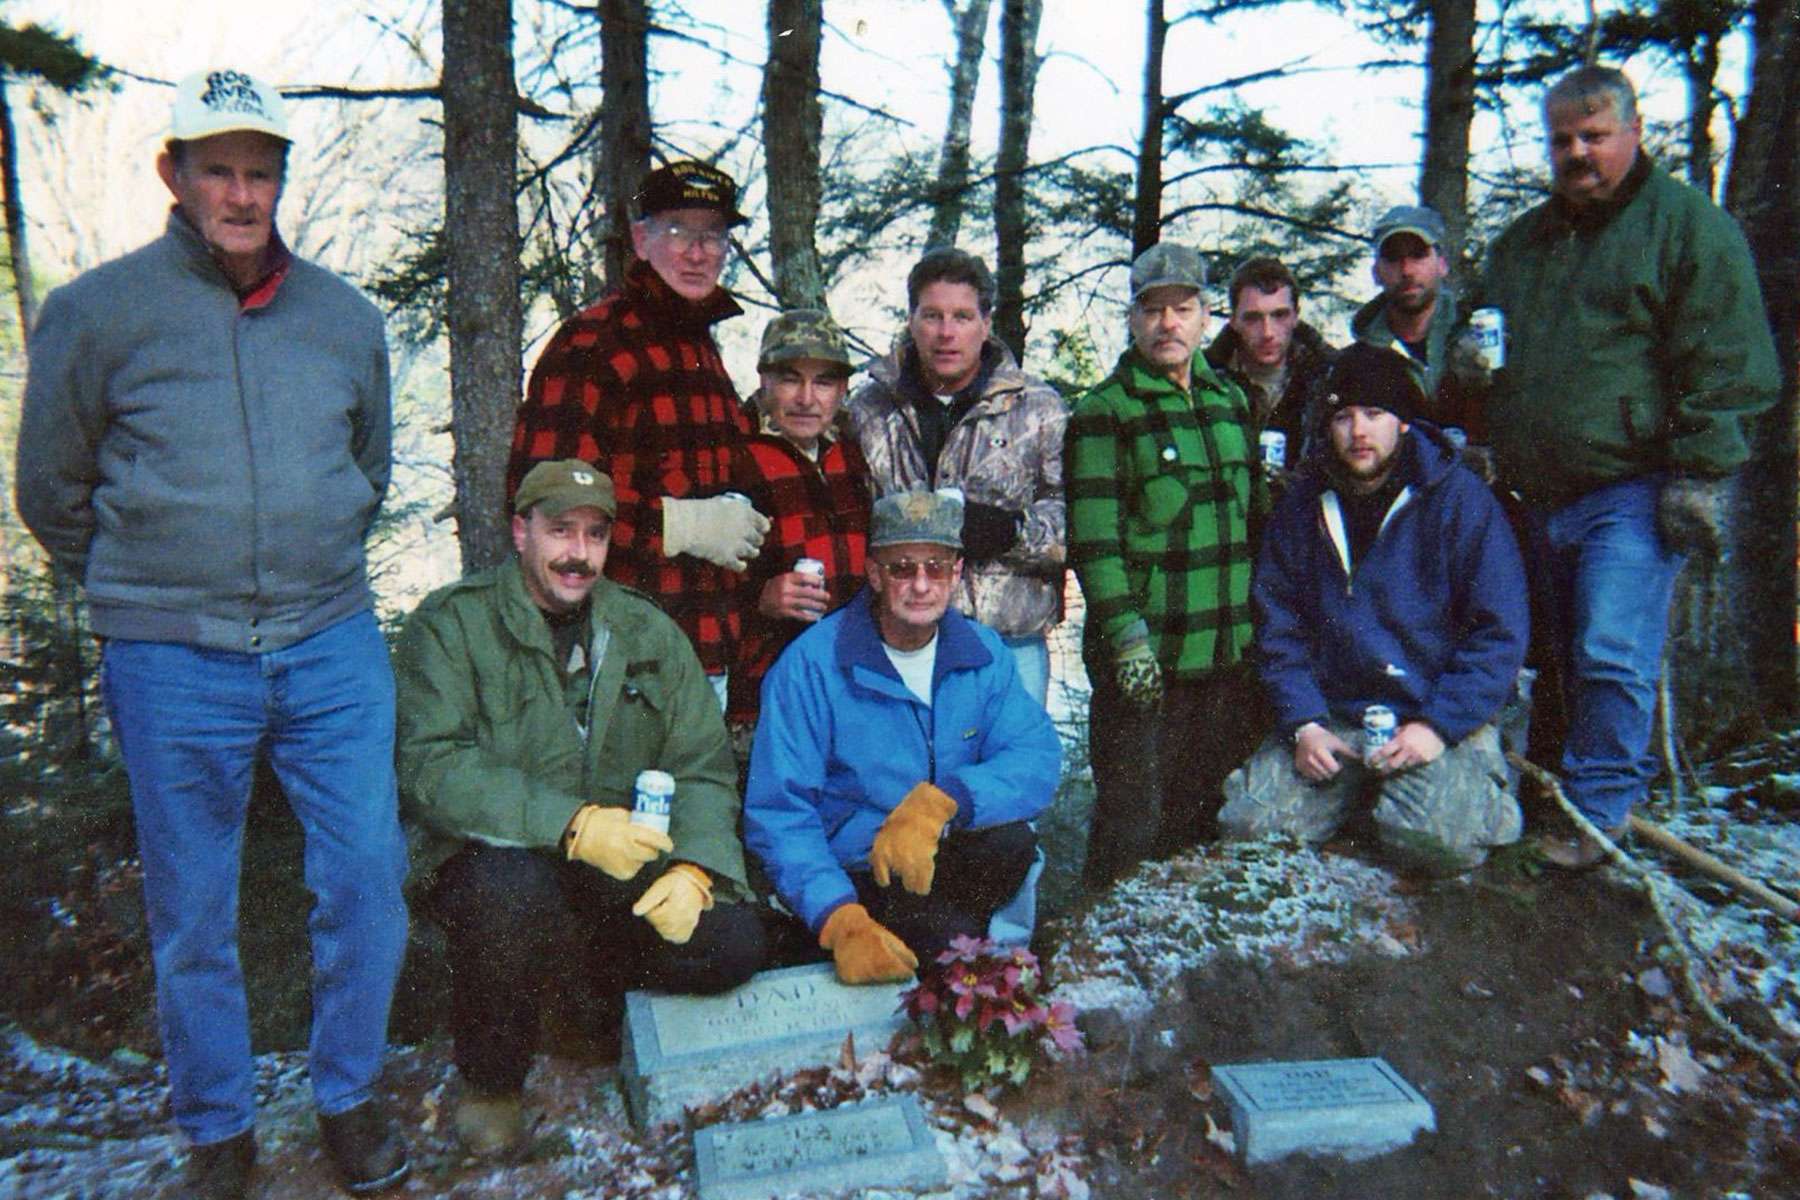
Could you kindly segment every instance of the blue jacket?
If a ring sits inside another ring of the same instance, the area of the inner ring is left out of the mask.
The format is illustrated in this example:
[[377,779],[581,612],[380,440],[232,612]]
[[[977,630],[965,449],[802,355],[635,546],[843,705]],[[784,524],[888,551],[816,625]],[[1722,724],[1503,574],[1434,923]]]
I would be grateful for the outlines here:
[[958,804],[951,831],[1033,819],[1049,804],[1060,777],[1060,743],[1046,712],[1020,686],[1012,657],[996,633],[950,609],[940,624],[930,707],[909,692],[883,649],[871,606],[872,592],[867,589],[791,643],[765,678],[745,800],[745,843],[764,864],[782,901],[816,931],[835,908],[857,899],[848,871],[867,870],[867,854],[883,821],[915,784],[930,780]]
[[1324,437],[1277,508],[1266,536],[1252,591],[1257,615],[1259,668],[1283,731],[1329,716],[1358,725],[1366,705],[1386,704],[1402,723],[1422,718],[1452,746],[1497,715],[1523,662],[1528,634],[1527,590],[1515,537],[1492,491],[1456,461],[1455,452],[1434,427],[1416,420],[1401,441],[1399,467],[1408,477],[1365,556],[1350,569],[1343,521],[1326,470],[1332,450]]

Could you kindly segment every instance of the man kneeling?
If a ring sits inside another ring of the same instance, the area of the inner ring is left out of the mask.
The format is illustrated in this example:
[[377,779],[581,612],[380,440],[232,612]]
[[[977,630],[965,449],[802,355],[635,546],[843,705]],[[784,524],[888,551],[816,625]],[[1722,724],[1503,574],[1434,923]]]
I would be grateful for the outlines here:
[[833,955],[839,979],[851,984],[905,979],[959,935],[982,937],[995,910],[1017,893],[1035,857],[1036,837],[1029,823],[1048,805],[1059,779],[1060,745],[1044,708],[1026,692],[1000,635],[948,608],[961,576],[962,501],[946,493],[904,492],[885,496],[874,505],[866,565],[867,589],[791,642],[765,678],[745,802],[745,842],[764,863],[779,897]]
[[[457,1131],[473,1152],[496,1155],[524,1141],[521,1090],[536,1044],[541,996],[551,976],[583,975],[604,998],[638,986],[681,992],[720,992],[746,981],[765,959],[762,927],[747,899],[733,760],[716,696],[684,634],[651,601],[602,577],[616,505],[610,478],[578,459],[534,466],[517,491],[512,528],[518,558],[432,593],[408,619],[398,652],[398,756],[402,794],[412,814],[447,852],[429,881],[427,910],[447,932],[455,1061],[469,1089],[456,1112]],[[646,768],[666,772],[676,783],[666,831],[631,820],[635,779]]]
[[[1342,352],[1326,386],[1324,435],[1271,520],[1253,583],[1261,674],[1277,716],[1277,733],[1227,780],[1220,826],[1228,838],[1251,838],[1283,832],[1313,844],[1330,838],[1369,784],[1377,792],[1373,818],[1384,844],[1407,868],[1430,874],[1455,874],[1481,864],[1490,846],[1516,841],[1522,827],[1493,723],[1522,664],[1527,638],[1526,587],[1514,537],[1496,500],[1436,429],[1413,418],[1425,401],[1404,359],[1391,350],[1358,344]],[[1369,706],[1389,707],[1398,723],[1391,740],[1364,755],[1357,747],[1364,715]]]

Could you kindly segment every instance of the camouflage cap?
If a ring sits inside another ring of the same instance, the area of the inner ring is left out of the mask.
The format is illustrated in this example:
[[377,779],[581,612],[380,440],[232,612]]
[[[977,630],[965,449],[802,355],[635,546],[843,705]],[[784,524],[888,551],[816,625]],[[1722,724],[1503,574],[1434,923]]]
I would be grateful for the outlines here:
[[514,498],[513,511],[522,515],[535,505],[549,517],[556,517],[573,508],[587,506],[598,508],[609,517],[616,516],[617,509],[614,485],[610,477],[591,464],[579,459],[540,462],[525,475]]
[[961,493],[953,489],[936,491],[914,491],[894,493],[882,497],[874,503],[868,542],[869,550],[891,545],[918,543],[942,545],[961,551],[964,505]]
[[852,363],[843,333],[827,312],[813,308],[798,308],[784,311],[769,322],[763,332],[757,365],[759,372],[779,363],[811,359],[843,366],[847,375],[851,371]]
[[1200,291],[1206,287],[1206,274],[1204,263],[1198,252],[1191,248],[1172,243],[1159,243],[1144,251],[1133,263],[1130,274],[1131,299],[1134,303],[1146,292],[1157,287],[1180,287]]
[[677,208],[699,208],[716,210],[726,216],[728,227],[747,223],[749,218],[737,210],[738,185],[733,178],[721,170],[697,160],[678,160],[654,170],[644,177],[635,198],[639,215],[645,217]]

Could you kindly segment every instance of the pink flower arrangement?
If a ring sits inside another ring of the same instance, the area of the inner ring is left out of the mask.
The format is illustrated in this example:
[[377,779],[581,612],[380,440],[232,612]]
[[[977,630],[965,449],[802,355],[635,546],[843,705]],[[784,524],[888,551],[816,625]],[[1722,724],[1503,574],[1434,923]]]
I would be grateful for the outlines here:
[[1083,1044],[1072,1004],[1060,1001],[1046,1004],[1041,997],[1042,975],[1037,958],[1024,947],[1001,947],[989,940],[960,936],[921,973],[918,984],[902,996],[902,1008],[920,1027],[928,1053],[960,1071],[963,1087],[973,1091],[991,1084],[1016,1087],[1024,1083],[1038,1054],[1057,1056],[1079,1052]]

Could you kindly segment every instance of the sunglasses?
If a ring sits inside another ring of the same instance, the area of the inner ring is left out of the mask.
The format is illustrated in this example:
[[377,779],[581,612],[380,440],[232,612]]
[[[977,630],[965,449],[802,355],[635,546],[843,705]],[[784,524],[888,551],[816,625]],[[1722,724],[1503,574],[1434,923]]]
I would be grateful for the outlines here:
[[955,559],[932,558],[920,561],[901,559],[887,561],[876,559],[877,563],[886,575],[901,582],[912,580],[921,570],[930,582],[942,582],[949,579],[956,563]]

